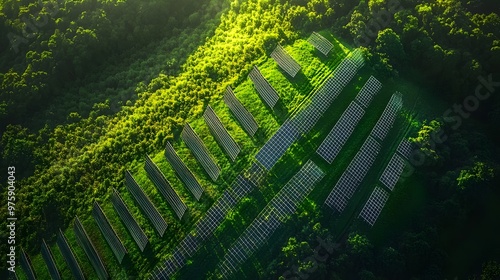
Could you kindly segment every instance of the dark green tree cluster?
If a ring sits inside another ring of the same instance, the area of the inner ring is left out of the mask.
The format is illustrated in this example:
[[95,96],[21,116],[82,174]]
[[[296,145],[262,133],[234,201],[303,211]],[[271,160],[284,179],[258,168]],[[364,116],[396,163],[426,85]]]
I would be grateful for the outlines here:
[[[0,48],[0,73],[2,82],[0,86],[0,128],[4,130],[5,124],[22,123],[26,115],[50,105],[54,98],[65,94],[64,86],[70,82],[84,78],[90,72],[113,56],[133,48],[139,48],[158,40],[178,34],[180,29],[197,27],[201,21],[205,19],[200,8],[210,1],[142,1],[130,0],[128,1],[3,1],[0,10],[0,28],[2,32]],[[111,83],[108,87],[117,87]]]

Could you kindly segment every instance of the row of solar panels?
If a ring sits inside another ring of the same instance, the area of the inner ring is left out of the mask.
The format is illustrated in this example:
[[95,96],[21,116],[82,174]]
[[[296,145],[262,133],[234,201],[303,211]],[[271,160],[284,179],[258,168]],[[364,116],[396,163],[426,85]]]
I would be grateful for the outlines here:
[[[403,172],[406,165],[405,160],[409,160],[413,153],[414,149],[413,144],[406,139],[403,139],[398,146],[393,156],[386,166],[379,180],[385,187],[391,191],[393,191]],[[390,195],[387,191],[377,185],[366,202],[359,215],[365,222],[372,226],[375,224]]]
[[[339,212],[343,211],[368,172],[375,160],[381,148],[381,144],[394,124],[397,114],[402,109],[402,96],[399,92],[395,92],[391,97],[384,111],[361,148],[339,179],[327,198],[325,204]],[[380,178],[380,182],[392,191],[404,169],[405,163],[404,158],[408,159],[412,152],[412,144],[404,139],[399,145],[396,152],[391,159],[384,170]],[[358,216],[371,225],[375,223],[389,196],[388,192],[382,188],[376,187],[365,204]],[[349,137],[350,133],[345,133],[345,129],[335,129],[339,126],[336,124],[316,152],[330,164],[343,145],[335,148],[340,138],[343,144]],[[356,104],[362,104],[366,109],[373,97],[382,85],[374,79],[370,78],[356,98]],[[351,123],[354,128],[360,119],[356,114],[352,114],[349,106],[337,123]],[[352,132],[353,128],[348,131]]]

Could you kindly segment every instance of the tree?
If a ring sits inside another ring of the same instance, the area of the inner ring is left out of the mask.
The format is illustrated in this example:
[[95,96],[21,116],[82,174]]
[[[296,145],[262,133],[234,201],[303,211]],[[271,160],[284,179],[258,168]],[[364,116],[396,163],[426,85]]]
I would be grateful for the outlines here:
[[376,41],[376,48],[377,53],[379,53],[381,57],[385,57],[389,59],[389,63],[399,69],[406,63],[407,57],[400,39],[399,35],[394,32],[390,27],[379,32]]
[[441,153],[438,152],[438,146],[443,144],[447,139],[447,137],[444,131],[443,126],[438,120],[433,120],[428,123],[424,122],[419,132],[417,137],[409,139],[419,146],[424,162],[425,166],[430,167],[435,167],[440,165],[444,160]]
[[482,265],[483,266],[481,275],[481,279],[486,280],[490,280],[499,279],[500,277],[500,263],[499,263],[496,261],[490,261]]
[[494,170],[487,164],[483,162],[475,162],[471,168],[461,170],[459,175],[457,179],[457,184],[459,189],[463,190],[468,189],[472,187],[478,187],[486,183],[491,181],[494,177]]

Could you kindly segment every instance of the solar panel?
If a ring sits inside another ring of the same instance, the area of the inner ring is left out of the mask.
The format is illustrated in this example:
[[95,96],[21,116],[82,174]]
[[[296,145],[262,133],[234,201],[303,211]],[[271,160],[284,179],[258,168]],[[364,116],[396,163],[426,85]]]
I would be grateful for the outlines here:
[[256,218],[252,223],[231,247],[226,254],[223,263],[219,266],[223,272],[223,276],[226,277],[230,276],[237,268],[241,264],[259,248],[263,245],[270,236],[277,228],[281,224],[275,216],[270,216],[267,220],[262,217]]
[[404,158],[408,160],[412,154],[414,150],[413,144],[407,139],[403,139],[400,143],[397,149],[397,152]]
[[374,127],[371,133],[371,135],[382,141],[384,140],[387,134],[392,127],[396,118],[398,112],[399,112],[403,105],[402,100],[402,95],[397,92],[393,94],[386,107],[384,111]]
[[355,99],[358,103],[366,109],[367,108],[368,108],[372,100],[376,94],[380,91],[382,87],[382,83],[375,78],[376,77],[371,76],[364,85],[358,94]]
[[148,175],[148,176],[163,196],[167,201],[174,211],[179,219],[181,221],[182,217],[187,209],[187,207],[176,192],[160,170],[154,163],[148,155],[146,155],[145,165],[144,167]]
[[78,217],[76,217],[74,223],[74,230],[76,238],[80,246],[81,246],[93,267],[100,280],[106,280],[110,277],[105,268],[101,258],[97,252],[88,235],[86,231],[80,221]]
[[364,143],[356,155],[347,168],[347,172],[349,172],[361,183],[368,171],[375,160],[379,152],[380,152],[381,146],[375,139],[370,136],[368,136]]
[[313,45],[316,49],[326,56],[328,55],[328,54],[333,48],[334,47],[332,43],[318,33],[314,32],[310,35],[310,36],[307,41]]
[[221,148],[226,152],[232,161],[234,161],[240,152],[242,150],[225,128],[220,120],[214,111],[210,106],[207,106],[203,116],[207,125]]
[[356,190],[359,184],[359,182],[348,172],[344,172],[326,199],[325,204],[341,213],[347,205],[352,195]]
[[317,103],[312,102],[302,110],[293,118],[294,120],[297,124],[298,130],[300,134],[306,134],[314,127],[321,117],[322,117],[323,113],[318,107]]
[[259,127],[253,116],[241,103],[236,97],[230,86],[226,87],[226,92],[224,96],[224,101],[239,122],[242,126],[245,131],[252,137],[253,137]]
[[301,67],[284,49],[281,45],[278,44],[270,56],[273,58],[280,68],[284,70],[286,73],[292,77],[295,77],[298,72],[300,71]]
[[71,271],[74,278],[78,280],[84,280],[85,278],[81,269],[70,247],[66,238],[62,232],[60,228],[58,233],[57,240],[57,244],[62,255]]
[[388,188],[392,191],[397,183],[403,171],[405,166],[405,162],[404,159],[397,154],[394,154],[384,171],[380,178],[380,182],[382,183]]
[[34,271],[32,267],[31,261],[30,261],[28,256],[25,252],[25,251],[21,249],[21,254],[20,252],[21,257],[20,262],[23,269],[28,279],[33,280],[37,279],[36,278]]
[[186,258],[183,254],[180,248],[179,248],[175,250],[172,256],[172,259],[175,264],[179,267],[183,267],[184,266],[186,262]]
[[161,215],[157,209],[135,180],[128,169],[125,173],[125,184],[127,188],[134,198],[139,207],[146,215],[160,236],[162,237],[165,232],[167,228],[167,224],[165,220]]
[[207,238],[208,236],[212,235],[215,230],[222,222],[229,209],[224,209],[219,205],[221,204],[216,202],[206,213],[204,217],[196,224],[196,228],[197,236],[203,240]]
[[266,175],[266,171],[265,170],[259,163],[255,162],[253,162],[251,166],[245,173],[245,175],[254,186],[259,186],[264,179]]
[[361,49],[358,48],[351,52],[348,57],[356,66],[359,69],[364,66],[364,58]]
[[330,164],[332,163],[353,132],[359,122],[363,116],[365,112],[357,103],[353,101],[345,111],[332,129],[320,145],[316,151],[318,155],[322,157],[326,161]]
[[346,58],[337,66],[333,73],[332,77],[327,80],[323,86],[323,90],[319,90],[312,98],[313,103],[317,104],[319,110],[324,113],[346,85],[352,80],[357,73],[358,69],[354,63],[350,60]]
[[258,93],[267,105],[272,109],[273,109],[279,99],[279,95],[276,91],[270,84],[262,75],[257,67],[255,65],[249,74],[249,77],[252,81]]
[[346,57],[335,69],[332,77],[328,78],[321,88],[318,89],[311,99],[311,103],[300,112],[297,115],[294,120],[297,124],[298,129],[301,134],[307,134],[324,114],[344,88],[352,79],[356,74],[358,70],[355,64]]
[[316,183],[320,181],[324,176],[324,172],[310,160],[285,184],[285,185],[266,206],[235,242],[231,246],[226,253],[224,260],[219,267],[222,272],[224,277],[228,277],[242,263],[264,244],[271,235],[280,225],[280,220],[295,212],[297,207],[313,189]]
[[381,148],[380,144],[375,139],[370,136],[368,136],[364,143],[340,178],[339,180],[330,193],[325,202],[329,207],[338,211],[339,212],[343,212],[348,203],[348,202],[364,179],[364,178],[373,164]]
[[53,280],[57,280],[61,279],[61,276],[58,270],[54,259],[52,253],[50,249],[47,245],[44,239],[42,239],[41,252],[41,254],[47,266],[50,275]]
[[185,164],[177,154],[177,153],[169,141],[167,143],[165,151],[165,156],[167,160],[173,168],[177,175],[199,202],[199,200],[204,190],[197,179],[189,168]]
[[194,236],[190,234],[188,234],[181,242],[179,245],[180,247],[187,256],[192,257],[194,254],[198,249],[200,245],[198,239]]
[[238,176],[231,185],[231,188],[226,190],[209,209],[201,219],[196,223],[196,235],[200,240],[204,240],[214,232],[222,222],[229,211],[246,195],[255,187],[250,182],[241,175]]
[[389,193],[388,193],[379,187],[375,187],[374,191],[372,193],[363,208],[359,216],[366,222],[370,225],[373,226],[377,220],[383,208],[389,197]]
[[[342,61],[336,69],[333,76],[325,83],[323,87],[314,94],[311,104],[297,114],[297,116],[286,121],[261,149],[255,157],[259,163],[263,165],[269,171],[283,155],[286,151],[298,138],[301,134],[309,132],[319,119],[326,111],[345,85],[356,75],[357,69],[355,65],[347,59]],[[362,108],[358,106],[362,112]]]
[[143,252],[148,242],[149,242],[147,237],[135,219],[130,212],[130,211],[116,190],[114,190],[111,199],[113,205],[120,218],[127,229],[131,235],[141,251]]
[[256,155],[255,158],[258,162],[268,170],[269,170],[273,167],[286,151],[295,141],[299,136],[297,128],[294,122],[287,120],[278,130],[264,145],[259,151]]
[[180,268],[172,259],[168,259],[158,270],[153,273],[152,274],[152,278],[155,279],[168,279]]
[[122,241],[119,238],[116,232],[112,227],[108,219],[100,206],[97,202],[94,202],[92,214],[100,230],[108,244],[112,250],[119,263],[121,263],[124,257],[128,253],[124,246]]
[[213,181],[216,181],[221,172],[220,168],[215,161],[201,139],[194,131],[187,122],[182,132],[181,133],[181,137],[196,158]]
[[231,190],[228,189],[224,191],[220,199],[221,204],[224,209],[231,209],[237,204],[237,200],[236,199],[231,191]]

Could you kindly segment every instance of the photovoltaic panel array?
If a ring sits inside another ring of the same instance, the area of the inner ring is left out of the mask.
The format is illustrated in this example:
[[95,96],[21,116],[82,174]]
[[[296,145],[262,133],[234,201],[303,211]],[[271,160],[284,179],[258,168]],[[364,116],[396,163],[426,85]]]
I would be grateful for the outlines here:
[[273,198],[268,205],[268,210],[264,209],[262,214],[267,215],[265,212],[272,208],[280,219],[282,219],[294,213],[298,205],[312,190],[317,182],[319,182],[324,177],[324,173],[312,160],[308,160],[301,168]]
[[220,270],[224,278],[228,278],[233,272],[237,271],[238,267],[244,262],[257,250],[264,245],[267,240],[281,224],[277,217],[271,214],[269,217],[258,216],[238,239],[229,249],[226,254],[224,260],[220,265]]
[[347,169],[359,182],[362,182],[379,153],[381,148],[381,145],[375,139],[369,136],[365,141],[360,149],[354,158],[349,165]]
[[179,245],[185,256],[191,257],[195,254],[198,249],[200,245],[200,244],[197,237],[193,236],[192,234],[188,234],[181,242]]
[[130,211],[116,190],[114,190],[111,199],[113,205],[115,209],[122,221],[125,226],[131,235],[141,251],[143,252],[148,242],[148,238],[147,237],[135,219],[130,212]]
[[104,280],[108,279],[109,275],[106,270],[103,263],[101,258],[97,252],[88,235],[80,221],[76,216],[74,223],[74,230],[76,238],[79,244],[83,249],[98,276],[99,279]]
[[249,77],[252,81],[258,93],[267,105],[268,105],[272,110],[280,98],[277,92],[263,76],[260,72],[256,65],[255,65],[249,74]]
[[172,276],[185,265],[188,257],[192,257],[199,248],[202,242],[212,235],[215,230],[219,227],[230,210],[245,196],[256,187],[249,181],[240,174],[233,182],[230,188],[225,191],[209,209],[201,219],[196,224],[194,234],[188,234],[174,250],[172,256],[159,267],[156,268],[151,274],[152,279],[166,279]]
[[133,177],[128,169],[125,173],[125,184],[128,190],[132,195],[142,211],[144,212],[151,222],[158,233],[162,238],[168,226],[165,220],[161,215],[157,209],[148,197],[143,191]]
[[397,149],[397,152],[404,158],[408,160],[412,154],[414,149],[413,144],[407,139],[403,139],[400,143]]
[[307,134],[315,125],[328,109],[343,89],[354,77],[359,69],[356,66],[349,58],[345,58],[335,69],[332,76],[328,78],[322,87],[316,91],[316,92],[312,97],[310,104],[298,113],[293,119],[296,122],[301,134]]
[[399,92],[395,92],[397,93],[393,94],[386,107],[384,111],[374,127],[371,133],[371,135],[377,138],[378,140],[383,141],[389,131],[392,127],[398,113],[401,109],[403,105],[402,96]]
[[327,56],[329,52],[333,49],[334,45],[328,40],[318,33],[317,32],[313,32],[310,36],[307,41],[312,45],[319,51],[326,56]]
[[36,280],[36,277],[30,261],[28,256],[25,252],[25,251],[21,249],[20,258],[21,267],[22,267],[28,279],[32,280]]
[[355,64],[358,69],[364,66],[364,58],[361,49],[358,48],[349,54],[348,58]]
[[74,278],[78,280],[84,280],[85,278],[81,269],[70,247],[66,238],[60,229],[59,230],[57,238],[57,244],[62,255],[71,271]]
[[[290,120],[295,126],[299,126],[300,133],[306,133],[310,131],[345,86],[349,83],[359,70],[351,58],[346,58],[336,69],[333,75],[314,95],[311,103],[294,118]],[[260,163],[255,162],[245,173],[248,178],[240,177],[232,184],[236,184],[231,193],[236,200],[235,194],[248,192],[262,181],[265,177],[266,171]],[[219,204],[215,203],[202,219],[197,223],[196,230],[196,236],[201,239],[205,239],[218,227],[225,217],[226,213],[221,211]],[[151,274],[154,279],[164,279],[170,277],[186,263],[186,258],[179,247],[168,260]],[[231,106],[236,107],[239,102],[229,87],[224,98],[230,109],[250,135],[254,134],[258,127],[255,125],[252,133],[246,128],[245,121],[241,121],[240,113],[235,113],[237,109],[232,109]],[[220,200],[228,196],[220,196]],[[255,85],[256,81],[251,78]],[[241,105],[240,108],[245,108]]]
[[232,246],[228,250],[220,267],[223,276],[227,277],[233,273],[237,268],[241,264],[253,254],[256,250],[260,248],[278,227],[283,219],[289,215],[293,214],[298,206],[312,190],[316,184],[323,178],[324,172],[310,160],[285,184],[285,185],[275,196],[247,228]]
[[397,154],[395,153],[386,167],[383,173],[380,178],[380,182],[382,183],[388,188],[392,191],[397,183],[403,171],[405,166],[405,162],[404,159]]
[[100,206],[97,202],[94,202],[93,208],[92,210],[92,214],[100,230],[115,256],[120,264],[127,253],[127,251],[122,242],[118,236],[116,232],[111,225],[108,219]]
[[278,44],[277,46],[271,54],[270,56],[273,58],[280,68],[284,70],[286,73],[292,77],[295,77],[298,72],[300,71],[301,67],[284,49],[281,45]]
[[145,169],[149,177],[172,208],[181,221],[182,217],[187,209],[187,206],[184,204],[179,196],[172,187],[171,185],[160,170],[154,163],[148,155],[146,155],[145,165]]
[[325,202],[329,207],[338,211],[339,212],[343,212],[343,211],[368,172],[380,151],[381,147],[379,143],[375,139],[370,136],[368,136],[364,143],[339,180],[328,196]]
[[320,145],[316,151],[318,155],[322,157],[326,161],[330,164],[332,163],[347,141],[352,134],[357,125],[363,116],[365,112],[363,108],[353,101],[344,112],[340,118],[329,133],[324,140]]
[[224,191],[220,198],[215,202],[202,219],[195,226],[197,234],[196,235],[202,240],[204,240],[214,232],[216,228],[220,225],[227,214],[245,195],[255,188],[253,184],[241,175],[238,175],[236,179],[232,182],[231,188]]
[[53,280],[60,280],[61,276],[59,272],[54,259],[52,253],[50,249],[47,245],[44,239],[42,239],[41,252],[41,254],[47,266],[49,274]]
[[169,141],[167,143],[165,151],[165,156],[167,160],[173,168],[178,176],[199,202],[199,200],[203,192],[204,191],[199,182],[196,178],[192,172],[185,164],[177,154],[177,153]]
[[220,174],[220,167],[216,163],[208,150],[201,139],[194,131],[187,122],[182,132],[181,133],[181,137],[196,158],[214,182],[215,182]]
[[230,86],[226,87],[226,92],[224,96],[224,101],[236,118],[246,132],[252,137],[253,137],[258,129],[258,125],[253,116],[241,103],[236,97]]
[[[237,202],[239,201],[258,186],[260,184],[257,184],[253,181],[251,181],[247,179],[241,175],[240,175],[233,181],[231,189],[232,190],[231,194],[235,201]],[[225,203],[228,204],[233,204],[231,203]]]
[[359,183],[352,174],[348,172],[344,172],[335,186],[330,193],[325,202],[330,208],[335,209],[340,212],[342,212],[348,204],[351,197],[357,189]]
[[[346,58],[337,67],[332,77],[326,81],[322,88],[319,89],[313,96],[310,104],[294,117],[286,121],[261,149],[255,157],[267,170],[271,169],[283,155],[286,151],[299,137],[302,134],[308,133],[327,110],[335,98],[339,95],[342,90],[352,79],[356,74],[358,70],[356,66],[350,59]],[[365,111],[358,106],[363,112]]]
[[375,78],[376,77],[371,76],[365,84],[358,94],[355,99],[358,103],[366,109],[367,108],[368,108],[374,96],[380,91],[382,87],[382,83]]
[[225,128],[220,120],[214,111],[210,106],[207,106],[203,116],[207,125],[211,131],[214,137],[222,148],[230,158],[233,162],[234,161],[242,149],[239,146]]
[[287,120],[269,140],[265,144],[259,151],[254,158],[268,170],[272,168],[291,145],[298,139],[299,133],[297,128],[295,122]]
[[266,171],[265,170],[259,163],[255,162],[253,162],[251,166],[248,170],[245,171],[245,176],[256,186],[260,185],[266,175]]
[[375,188],[364,206],[359,216],[365,221],[372,226],[374,225],[387,201],[390,195],[380,187],[375,187]]

